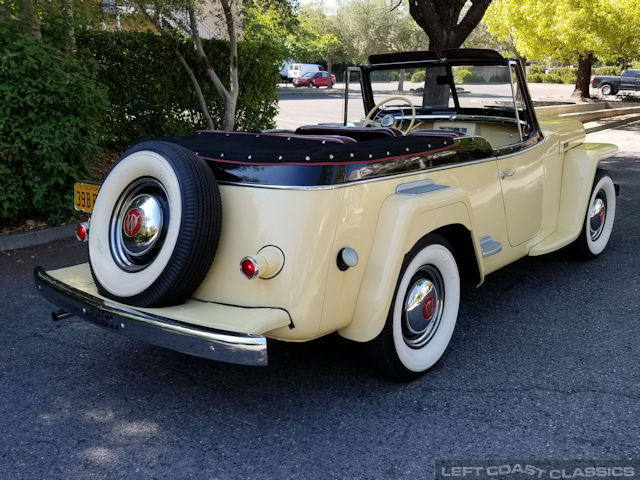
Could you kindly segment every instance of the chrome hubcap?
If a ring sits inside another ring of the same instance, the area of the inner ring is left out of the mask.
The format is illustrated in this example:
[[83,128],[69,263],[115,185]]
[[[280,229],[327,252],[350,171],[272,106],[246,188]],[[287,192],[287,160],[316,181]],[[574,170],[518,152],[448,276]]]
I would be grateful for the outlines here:
[[426,265],[419,269],[411,280],[403,305],[402,332],[405,343],[412,348],[420,348],[427,344],[433,337],[440,323],[444,302],[444,284],[439,271],[432,266]]
[[162,209],[158,200],[153,196],[146,194],[141,194],[134,198],[126,208],[122,221],[122,241],[124,250],[130,255],[138,257],[145,254],[154,246],[160,235],[163,223],[163,216]]
[[596,241],[599,238],[603,231],[606,219],[606,195],[601,189],[596,196],[589,213],[589,223],[590,237],[592,241]]
[[153,260],[159,251],[164,239],[169,218],[169,212],[166,192],[162,186],[157,180],[150,178],[142,178],[134,182],[126,188],[116,204],[110,222],[110,247],[112,255],[119,267],[127,271],[138,271],[147,267]]

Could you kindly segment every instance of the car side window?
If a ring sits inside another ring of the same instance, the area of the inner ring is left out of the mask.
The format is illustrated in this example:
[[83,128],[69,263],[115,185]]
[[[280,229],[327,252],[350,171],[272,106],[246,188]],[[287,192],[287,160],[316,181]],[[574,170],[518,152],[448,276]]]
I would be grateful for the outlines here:
[[634,76],[634,72],[630,71],[624,71],[621,76],[624,77],[632,77]]

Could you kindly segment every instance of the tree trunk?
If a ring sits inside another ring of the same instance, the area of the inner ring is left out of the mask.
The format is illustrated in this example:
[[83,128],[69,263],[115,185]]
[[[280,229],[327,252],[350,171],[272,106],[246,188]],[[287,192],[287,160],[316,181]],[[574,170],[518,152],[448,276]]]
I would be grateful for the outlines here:
[[401,94],[404,90],[404,81],[405,71],[404,69],[400,69],[399,74],[399,79],[397,88],[398,92],[401,92]]
[[448,108],[451,95],[451,88],[449,84],[438,82],[438,77],[447,77],[447,71],[445,67],[441,66],[435,66],[427,69],[427,74],[425,80],[423,95],[422,105],[432,109],[444,109]]
[[589,88],[590,85],[591,71],[593,59],[593,53],[588,53],[590,54],[580,56],[578,63],[578,68],[576,84],[572,97],[591,98]]
[[328,83],[328,89],[332,89],[333,88],[332,75],[332,62],[331,55],[327,55],[327,59],[326,57],[327,63]]
[[424,30],[429,39],[429,50],[437,50],[451,48],[459,48],[480,21],[492,0],[473,0],[464,17],[458,22],[462,10],[467,0],[411,0],[409,4],[409,12],[419,26]]
[[42,38],[39,21],[34,5],[33,0],[19,0],[19,8],[24,16],[27,22],[28,26],[28,31],[36,41],[40,42]]

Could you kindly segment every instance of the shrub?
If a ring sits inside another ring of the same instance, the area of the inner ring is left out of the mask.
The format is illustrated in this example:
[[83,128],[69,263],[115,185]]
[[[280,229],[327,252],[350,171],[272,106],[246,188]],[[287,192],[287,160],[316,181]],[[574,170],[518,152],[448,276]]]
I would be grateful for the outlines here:
[[28,35],[14,35],[9,38],[0,38],[0,167],[0,223],[7,225],[29,217],[55,222],[68,220],[72,214],[72,185],[74,180],[85,177],[89,160],[97,149],[106,101],[104,93],[94,80],[95,66],[94,62],[83,62],[50,46],[35,41]]
[[551,74],[543,75],[542,78],[543,83],[565,83],[560,75],[553,73],[549,73]]
[[527,70],[529,75],[542,75],[546,74],[546,65],[537,64],[535,65],[530,65]]
[[470,68],[466,67],[458,67],[454,73],[454,79],[455,83],[459,84],[470,83],[486,83],[486,80],[481,76],[473,72]]
[[411,82],[416,83],[422,83],[425,81],[426,73],[424,70],[414,72],[411,77]]
[[621,68],[617,66],[604,66],[595,69],[593,74],[600,76],[620,76],[622,72]]
[[577,79],[577,70],[572,68],[566,67],[559,67],[550,72],[550,73],[558,76],[562,79],[560,83],[564,83],[568,84],[575,83]]
[[543,83],[543,80],[544,74],[534,73],[530,73],[527,78],[527,82],[530,83]]

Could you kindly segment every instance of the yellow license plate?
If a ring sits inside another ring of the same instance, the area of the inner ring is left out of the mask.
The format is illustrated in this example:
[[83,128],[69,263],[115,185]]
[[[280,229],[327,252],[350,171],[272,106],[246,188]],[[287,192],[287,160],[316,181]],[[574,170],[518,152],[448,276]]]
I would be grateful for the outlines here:
[[100,187],[99,184],[76,182],[74,185],[74,206],[77,211],[81,211],[87,213],[91,213]]

